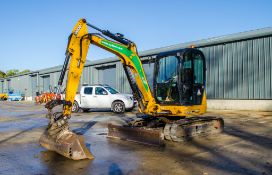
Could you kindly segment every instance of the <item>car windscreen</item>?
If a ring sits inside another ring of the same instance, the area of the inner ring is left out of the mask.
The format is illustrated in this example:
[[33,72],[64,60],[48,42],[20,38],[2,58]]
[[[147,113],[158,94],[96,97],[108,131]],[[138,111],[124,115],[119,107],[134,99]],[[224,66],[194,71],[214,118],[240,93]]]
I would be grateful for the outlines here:
[[103,87],[106,88],[111,94],[115,94],[119,93],[119,92],[111,87]]

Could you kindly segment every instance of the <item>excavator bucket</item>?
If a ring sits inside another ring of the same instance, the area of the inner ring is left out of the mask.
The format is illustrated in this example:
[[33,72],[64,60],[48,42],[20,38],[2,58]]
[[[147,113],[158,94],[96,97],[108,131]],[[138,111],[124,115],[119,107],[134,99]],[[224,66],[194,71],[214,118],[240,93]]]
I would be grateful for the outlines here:
[[68,130],[63,132],[57,137],[58,138],[52,137],[46,130],[40,138],[39,143],[45,148],[51,151],[54,151],[70,159],[76,160],[87,159],[93,159],[94,157],[85,145],[83,136],[78,135]]

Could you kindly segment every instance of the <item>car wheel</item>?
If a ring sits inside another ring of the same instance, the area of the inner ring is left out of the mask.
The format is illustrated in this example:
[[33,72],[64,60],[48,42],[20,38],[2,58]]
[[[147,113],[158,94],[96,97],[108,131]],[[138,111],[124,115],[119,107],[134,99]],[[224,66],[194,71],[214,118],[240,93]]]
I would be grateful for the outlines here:
[[113,101],[112,108],[113,112],[118,113],[124,113],[125,111],[125,104],[121,101],[115,101],[114,103]]
[[79,110],[79,106],[77,102],[78,101],[74,101],[72,108],[72,112],[75,113],[77,113]]

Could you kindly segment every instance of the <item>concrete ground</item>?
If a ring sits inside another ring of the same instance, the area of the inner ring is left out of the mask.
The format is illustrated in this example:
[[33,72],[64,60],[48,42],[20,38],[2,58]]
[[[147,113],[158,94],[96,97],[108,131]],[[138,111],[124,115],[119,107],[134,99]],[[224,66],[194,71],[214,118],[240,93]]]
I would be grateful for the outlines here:
[[248,174],[260,174],[265,175],[272,174],[272,112],[232,111],[211,111],[206,115],[211,115],[222,116],[225,121],[225,132],[221,134],[208,137],[195,139],[189,142],[177,144],[169,143],[164,147],[154,147],[106,138],[107,129],[106,127],[108,122],[122,122],[121,117],[128,117],[136,114],[128,113],[123,116],[119,116],[110,112],[94,112],[73,114],[71,121],[71,128],[77,132],[85,136],[86,142],[91,151],[95,156],[94,160],[73,161],[63,157],[53,152],[48,151],[38,145],[38,140],[48,122],[45,116],[46,111],[43,106],[33,104],[24,102],[0,102],[0,174],[6,174],[10,175],[15,174],[74,174],[78,175],[83,174],[111,174],[115,175],[128,174],[134,175],[143,174],[197,174],[201,175]]

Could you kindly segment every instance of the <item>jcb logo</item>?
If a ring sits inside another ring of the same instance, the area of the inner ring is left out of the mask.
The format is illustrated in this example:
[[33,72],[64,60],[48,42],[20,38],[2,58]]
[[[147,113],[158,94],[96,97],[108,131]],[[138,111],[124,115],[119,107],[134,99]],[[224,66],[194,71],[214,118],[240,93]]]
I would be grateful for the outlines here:
[[74,34],[77,36],[78,33],[82,27],[82,25],[79,25],[75,31]]

